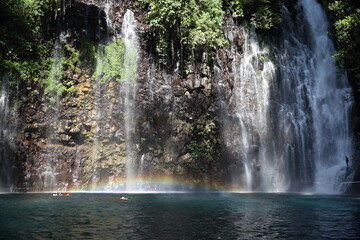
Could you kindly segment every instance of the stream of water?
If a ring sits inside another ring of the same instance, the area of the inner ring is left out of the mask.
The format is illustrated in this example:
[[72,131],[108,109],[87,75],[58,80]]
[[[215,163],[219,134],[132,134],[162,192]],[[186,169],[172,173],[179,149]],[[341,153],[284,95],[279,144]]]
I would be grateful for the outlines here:
[[123,84],[121,90],[121,95],[124,99],[125,135],[126,133],[126,177],[127,181],[126,186],[126,191],[142,190],[132,182],[141,172],[138,172],[139,168],[141,171],[141,166],[138,166],[139,158],[136,154],[135,145],[133,140],[135,136],[135,123],[136,115],[135,108],[137,88],[136,82],[137,72],[137,67],[139,55],[139,42],[136,30],[136,25],[137,25],[134,14],[131,10],[127,10],[124,16],[124,20],[122,26],[122,37],[124,44],[124,63],[123,67],[124,69],[122,79]]

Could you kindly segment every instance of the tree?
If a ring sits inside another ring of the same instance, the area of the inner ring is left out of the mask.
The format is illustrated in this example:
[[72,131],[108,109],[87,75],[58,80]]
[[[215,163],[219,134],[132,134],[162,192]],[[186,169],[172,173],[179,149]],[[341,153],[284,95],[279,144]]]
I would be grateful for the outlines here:
[[222,0],[142,0],[142,5],[148,12],[147,20],[149,25],[149,30],[148,32],[150,39],[154,40],[155,46],[155,51],[158,55],[159,61],[162,65],[172,66],[178,61],[185,62],[192,58],[198,57],[197,53],[195,57],[195,52],[213,52],[217,46],[221,46],[224,42],[224,37],[221,30],[223,19]]
[[238,19],[242,21],[245,21],[249,23],[254,27],[260,29],[270,29],[277,26],[281,20],[280,5],[279,0],[225,0],[225,5],[231,12],[233,17]]

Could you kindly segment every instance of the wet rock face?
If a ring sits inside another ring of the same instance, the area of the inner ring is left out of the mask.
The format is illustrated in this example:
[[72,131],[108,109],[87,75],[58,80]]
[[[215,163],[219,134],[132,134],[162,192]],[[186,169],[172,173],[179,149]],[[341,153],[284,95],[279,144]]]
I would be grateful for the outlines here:
[[[92,76],[94,66],[78,64],[75,70],[66,69],[65,78],[74,82],[76,89],[75,94],[64,94],[56,105],[51,105],[39,83],[31,82],[21,88],[20,95],[24,100],[17,115],[13,115],[13,120],[17,122],[16,153],[18,170],[15,186],[28,188],[30,190],[46,190],[66,188],[87,188],[93,185],[108,184],[126,177],[126,165],[129,154],[133,158],[136,171],[148,176],[168,176],[216,185],[220,182],[229,181],[230,172],[234,170],[236,155],[225,148],[220,135],[221,125],[219,119],[222,113],[223,104],[229,104],[233,82],[231,70],[231,54],[224,50],[219,50],[219,57],[214,67],[202,62],[187,67],[189,74],[183,76],[176,69],[164,71],[153,59],[147,48],[148,44],[144,30],[146,26],[143,19],[145,14],[138,9],[134,9],[138,24],[137,28],[141,47],[138,66],[137,87],[134,121],[135,131],[126,137],[125,123],[126,119],[124,98],[120,93],[124,83],[113,80],[99,85]],[[63,29],[69,33],[66,40],[67,44],[81,51],[78,36],[84,36],[95,44],[107,35],[104,12],[99,4],[86,1],[73,1],[64,12]],[[131,1],[119,2],[113,1],[112,21],[116,31],[121,25],[123,16]],[[234,36],[232,41],[238,41],[241,48],[241,36]]]
[[[190,176],[195,179],[202,180],[212,176],[214,180],[221,175],[220,166],[218,160],[220,149],[218,140],[219,132],[217,119],[214,110],[215,97],[212,92],[211,84],[208,80],[211,76],[201,77],[199,72],[197,77],[193,74],[186,76],[180,76],[176,71],[171,75],[150,67],[147,81],[140,83],[139,92],[139,112],[141,115],[139,118],[139,127],[140,139],[142,140],[140,153],[145,154],[152,166],[158,173],[185,176]],[[145,63],[140,66],[147,66]]]

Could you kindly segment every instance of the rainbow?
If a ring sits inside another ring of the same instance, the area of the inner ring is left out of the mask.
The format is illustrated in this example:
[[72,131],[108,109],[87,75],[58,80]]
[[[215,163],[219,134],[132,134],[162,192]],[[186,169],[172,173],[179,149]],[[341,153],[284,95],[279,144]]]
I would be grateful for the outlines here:
[[101,193],[207,193],[230,192],[246,193],[242,187],[237,185],[226,183],[215,182],[209,183],[189,179],[177,179],[173,177],[167,176],[156,177],[152,176],[146,176],[142,175],[131,179],[131,180],[124,178],[115,178],[109,179],[109,182],[105,183],[88,184],[84,185],[63,187],[59,186],[49,187],[51,188],[37,187],[33,187],[0,189],[0,193],[45,193],[70,192],[77,193],[75,192],[94,193],[98,192]]
[[237,187],[227,184],[208,184],[201,182],[186,180],[181,180],[169,177],[150,177],[140,176],[129,180],[122,178],[117,179],[104,184],[90,185],[86,187],[71,187],[66,191],[75,192],[113,192],[136,193],[175,193],[198,192],[244,192],[241,188]]

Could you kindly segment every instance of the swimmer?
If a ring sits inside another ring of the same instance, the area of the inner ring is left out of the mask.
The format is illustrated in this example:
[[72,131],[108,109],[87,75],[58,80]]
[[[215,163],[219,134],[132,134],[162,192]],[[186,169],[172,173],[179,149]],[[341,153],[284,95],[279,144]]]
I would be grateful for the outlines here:
[[123,196],[119,196],[121,197],[118,199],[123,200],[127,200],[129,199]]

